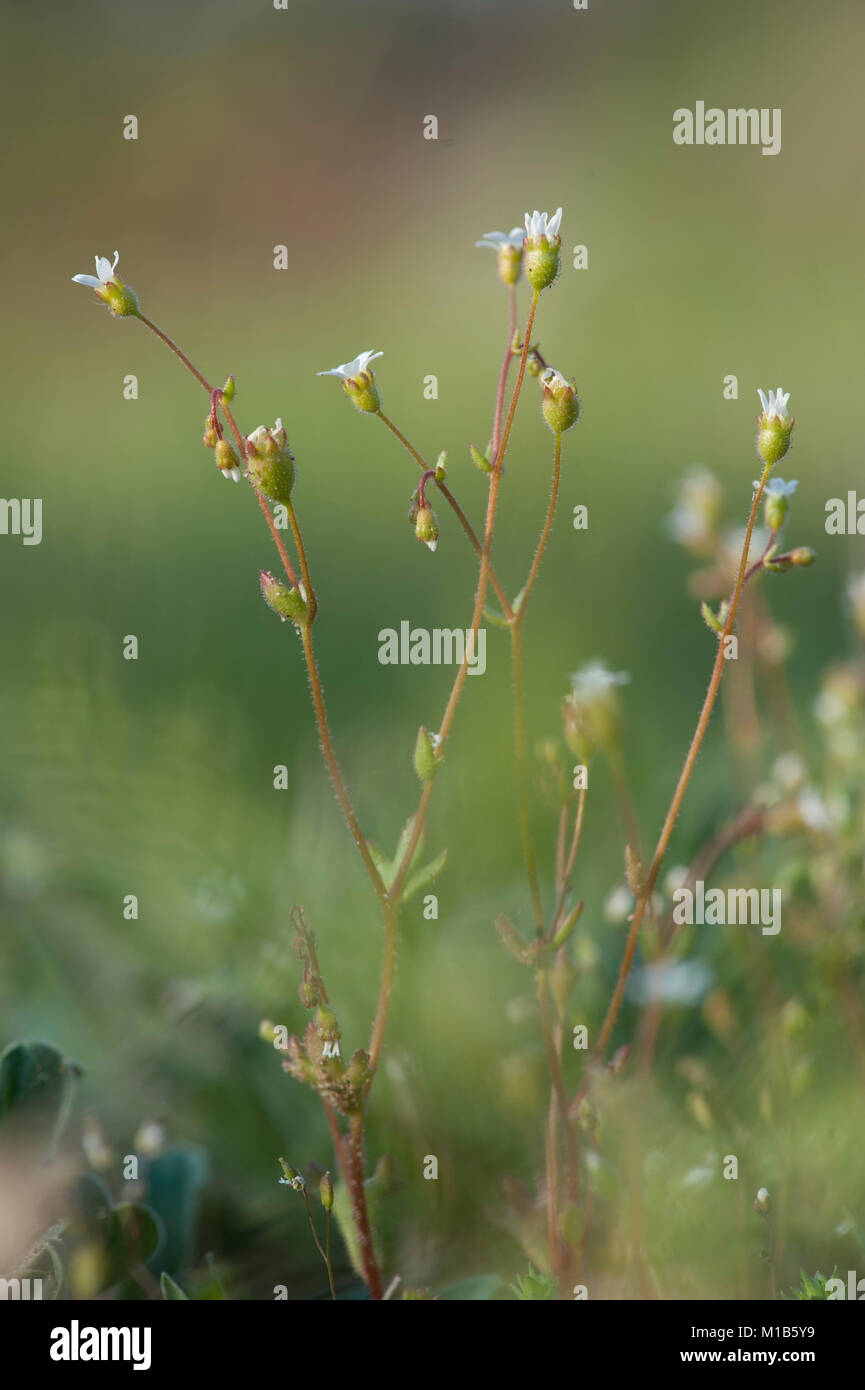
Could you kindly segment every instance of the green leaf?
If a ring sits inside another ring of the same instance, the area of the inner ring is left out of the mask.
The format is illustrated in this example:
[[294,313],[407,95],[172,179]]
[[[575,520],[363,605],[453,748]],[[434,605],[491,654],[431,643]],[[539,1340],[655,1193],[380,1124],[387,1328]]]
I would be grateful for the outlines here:
[[374,864],[380,875],[386,889],[390,888],[395,872],[395,866],[384,855],[379,846],[372,841],[367,841],[367,846]]
[[510,625],[502,612],[493,606],[489,605],[484,607],[483,615],[486,620],[493,625],[502,628],[506,628]]
[[[400,866],[408,848],[414,829],[415,818],[413,814],[407,821],[402,831],[397,846],[394,861],[394,872]],[[422,856],[426,835],[422,832],[413,852],[409,868]]]
[[406,903],[422,889],[432,883],[444,869],[448,856],[448,851],[446,847],[442,852],[413,875],[407,879],[401,895],[401,903]]
[[167,1301],[188,1301],[188,1296],[176,1282],[171,1277],[167,1272],[163,1271],[160,1278],[160,1286],[163,1299]]

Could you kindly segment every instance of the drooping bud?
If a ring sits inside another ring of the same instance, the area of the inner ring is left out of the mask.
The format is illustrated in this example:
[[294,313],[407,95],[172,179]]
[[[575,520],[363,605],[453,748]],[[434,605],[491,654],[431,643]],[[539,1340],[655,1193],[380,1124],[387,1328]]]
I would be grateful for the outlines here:
[[295,480],[295,469],[294,456],[287,443],[286,431],[278,418],[272,429],[262,426],[255,430],[246,442],[247,466],[247,476],[257,490],[270,500],[288,506]]
[[437,548],[439,533],[437,520],[434,512],[427,504],[418,508],[414,521],[416,538],[434,552]]
[[218,442],[220,437],[218,432],[213,423],[212,417],[208,415],[205,421],[205,425],[202,440],[203,443],[206,448],[214,448]]
[[795,421],[787,415],[787,404],[790,393],[778,388],[777,391],[769,391],[768,398],[762,390],[757,390],[763,409],[757,420],[758,429],[756,442],[758,455],[767,467],[771,467],[782,459],[790,448],[792,429]]
[[269,607],[284,621],[289,620],[297,624],[301,624],[306,621],[309,611],[308,605],[302,594],[295,588],[290,588],[270,573],[262,570],[260,574],[260,584],[262,596]]
[[555,369],[551,367],[545,370],[540,378],[542,383],[542,412],[547,425],[555,435],[560,435],[571,427],[580,419],[581,405],[574,385],[570,383]]
[[790,564],[797,567],[807,567],[813,564],[816,559],[816,552],[809,547],[796,547],[790,554]]
[[223,476],[239,483],[241,476],[240,459],[232,443],[224,438],[220,438],[214,446],[216,464]]
[[535,212],[525,216],[526,235],[523,242],[524,266],[527,279],[534,290],[538,292],[553,284],[559,273],[561,238],[558,234],[562,215],[561,208],[548,220],[546,213]]

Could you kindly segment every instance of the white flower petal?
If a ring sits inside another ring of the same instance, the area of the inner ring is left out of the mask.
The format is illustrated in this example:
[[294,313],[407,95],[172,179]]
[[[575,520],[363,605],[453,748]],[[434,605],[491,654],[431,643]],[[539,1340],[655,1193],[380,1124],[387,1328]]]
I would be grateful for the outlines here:
[[333,375],[338,376],[344,379],[348,379],[366,371],[369,363],[379,357],[383,356],[383,351],[365,350],[349,363],[342,364],[336,368],[318,372],[318,376]]
[[548,228],[548,235],[553,236],[558,235],[559,228],[561,223],[563,209],[560,207],[549,221]]
[[79,274],[71,277],[74,282],[88,286],[97,289],[101,288],[103,282],[99,279],[91,275]]

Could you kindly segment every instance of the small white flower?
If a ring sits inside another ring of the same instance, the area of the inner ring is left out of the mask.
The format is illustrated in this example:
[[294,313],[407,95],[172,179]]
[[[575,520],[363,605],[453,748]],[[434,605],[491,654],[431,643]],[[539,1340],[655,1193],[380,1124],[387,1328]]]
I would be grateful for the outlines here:
[[628,992],[632,998],[643,1005],[657,1001],[686,1007],[696,1005],[707,991],[712,982],[712,974],[707,965],[700,960],[658,962],[645,967],[634,976]]
[[119,257],[115,249],[113,265],[107,258],[96,256],[95,260],[97,276],[79,274],[72,277],[73,281],[98,290],[102,288],[112,280]]
[[769,419],[775,418],[786,419],[787,415],[787,403],[790,397],[790,392],[784,393],[781,387],[774,391],[770,390],[767,397],[763,390],[758,388],[758,393],[762,406],[764,415]]
[[[765,486],[764,491],[764,495],[768,496],[783,497],[791,497],[797,489],[798,485],[798,480],[793,480],[786,482],[780,477],[774,477],[769,480]],[[759,481],[754,481],[753,485],[756,490],[759,486]]]
[[604,696],[610,689],[630,683],[631,678],[628,672],[610,672],[601,660],[596,660],[588,663],[570,677],[573,690],[579,699],[590,700]]
[[500,250],[505,247],[510,246],[521,248],[524,236],[523,227],[515,227],[508,233],[494,231],[484,234],[483,238],[475,243],[476,247]]
[[531,241],[536,241],[542,238],[552,240],[558,237],[562,216],[562,208],[559,208],[553,216],[548,219],[547,213],[536,210],[531,214],[525,214],[525,226],[526,238]]
[[318,372],[318,376],[331,375],[338,376],[345,380],[353,379],[367,371],[370,362],[382,356],[384,352],[377,352],[373,350],[367,350],[359,354],[353,361],[341,365],[336,368]]

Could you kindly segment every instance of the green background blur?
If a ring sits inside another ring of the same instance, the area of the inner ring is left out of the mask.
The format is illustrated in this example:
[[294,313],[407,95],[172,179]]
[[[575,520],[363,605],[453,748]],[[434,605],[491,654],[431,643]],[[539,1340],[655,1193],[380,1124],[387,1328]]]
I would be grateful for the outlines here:
[[[224,486],[199,442],[207,398],[165,349],[136,322],[112,320],[70,277],[114,250],[143,307],[215,382],[237,375],[236,411],[245,431],[282,415],[298,461],[297,500],[321,605],[316,638],[338,755],[367,833],[390,850],[417,797],[410,755],[418,723],[436,728],[452,676],[446,669],[379,666],[377,632],[384,626],[467,626],[477,565],[449,513],[436,556],[414,542],[404,517],[417,470],[377,421],[358,415],[318,371],[374,347],[385,409],[429,458],[448,448],[451,485],[479,526],[486,485],[468,460],[468,441],[487,444],[507,306],[480,235],[519,224],[526,209],[563,207],[563,246],[588,245],[589,269],[569,267],[542,301],[536,334],[548,359],[579,382],[585,417],[566,442],[561,509],[527,628],[529,739],[555,734],[569,673],[596,655],[633,676],[624,696],[631,777],[646,837],[657,834],[707,678],[712,648],[685,587],[689,564],[664,531],[679,477],[697,463],[719,474],[734,518],[744,523],[753,476],[756,387],[784,385],[797,421],[791,473],[800,479],[791,538],[820,550],[820,566],[773,589],[774,611],[799,634],[790,677],[807,726],[819,668],[849,642],[839,590],[863,543],[823,535],[824,501],[863,484],[858,402],[862,362],[861,3],[594,0],[579,14],[564,0],[362,3],[94,3],[3,5],[3,496],[44,498],[42,545],[0,536],[3,654],[0,772],[4,924],[0,956],[0,1037],[45,1036],[85,1066],[84,1098],[122,1154],[142,1117],[163,1116],[172,1137],[204,1145],[212,1163],[201,1242],[226,1260],[237,1297],[268,1297],[274,1281],[316,1292],[322,1275],[299,1210],[276,1184],[276,1159],[331,1161],[317,1098],[284,1076],[256,1030],[262,1016],[303,1028],[287,911],[304,903],[349,1048],[364,1044],[377,990],[382,929],[319,760],[297,640],[261,604],[257,571],[277,558],[248,488]],[[485,1218],[504,1172],[535,1173],[546,1089],[536,1028],[508,1003],[532,990],[488,925],[501,909],[528,925],[514,804],[507,642],[490,629],[485,677],[469,680],[429,819],[430,849],[450,846],[436,923],[407,910],[385,1066],[375,1088],[369,1156],[392,1150],[404,1175],[396,1269],[419,1284],[525,1263]],[[494,561],[512,592],[522,584],[547,498],[552,449],[530,380],[509,455]],[[604,925],[599,904],[623,870],[613,796],[601,777],[593,788],[577,887],[604,960],[597,1010],[622,952],[623,928]],[[672,112],[695,104],[783,108],[783,149],[674,147]],[[672,853],[684,860],[734,805],[719,722],[702,758]],[[501,1099],[502,1056],[526,1066],[523,1109]],[[532,809],[548,873],[553,818],[538,795]],[[418,1181],[423,1154],[440,1155],[439,1184]],[[274,764],[290,767],[291,791],[272,790]],[[577,502],[590,508],[587,533],[569,525]],[[139,921],[121,917],[126,893],[140,896]],[[139,636],[139,661],[122,660],[124,635]],[[739,401],[722,399],[725,374],[739,377]],[[127,113],[139,117],[139,140],[121,138]],[[289,270],[273,269],[274,245],[288,245]],[[139,377],[139,400],[122,399],[126,374]],[[439,141],[422,138],[428,113],[439,117]],[[424,400],[425,375],[438,376],[439,400]]]

